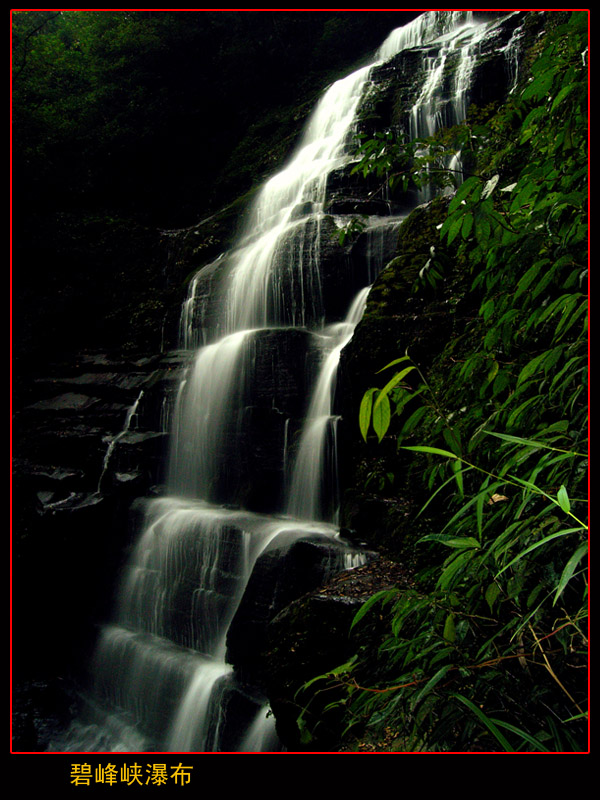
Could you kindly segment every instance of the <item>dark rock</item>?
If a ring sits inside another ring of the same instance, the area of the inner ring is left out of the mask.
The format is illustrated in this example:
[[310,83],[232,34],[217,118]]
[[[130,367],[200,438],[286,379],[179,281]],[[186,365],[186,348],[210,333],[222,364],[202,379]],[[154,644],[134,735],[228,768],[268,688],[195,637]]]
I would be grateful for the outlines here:
[[[353,619],[365,600],[377,591],[410,585],[410,575],[404,567],[382,558],[372,556],[366,565],[342,572],[319,589],[292,602],[269,622],[262,672],[264,689],[276,717],[278,734],[287,748],[294,751],[337,750],[341,735],[342,713],[334,708],[325,709],[344,697],[342,692],[324,682],[306,692],[301,689],[305,683],[338,667],[356,655],[360,645],[367,646],[372,634],[374,642],[378,635],[378,616],[370,616],[370,628],[362,628],[358,634],[350,630]],[[326,692],[314,691],[326,687]]]
[[286,546],[270,549],[257,560],[243,597],[228,632],[228,659],[246,679],[253,683],[259,680],[262,669],[261,660],[266,640],[268,624],[283,608],[303,595],[314,590],[350,566],[353,554],[364,561],[374,557],[373,553],[362,551],[353,552],[343,543],[320,536],[298,538]]

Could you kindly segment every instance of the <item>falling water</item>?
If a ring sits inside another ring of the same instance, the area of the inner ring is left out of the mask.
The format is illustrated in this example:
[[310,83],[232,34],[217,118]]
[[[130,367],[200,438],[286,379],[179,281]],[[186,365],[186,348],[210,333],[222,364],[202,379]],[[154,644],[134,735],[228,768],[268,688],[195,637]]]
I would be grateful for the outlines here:
[[[293,469],[287,509],[290,515],[303,519],[321,519],[324,512],[324,504],[321,495],[326,487],[322,477],[327,474],[326,467],[329,462],[330,471],[335,473],[336,465],[335,431],[331,432],[334,443],[327,454],[327,441],[330,427],[335,424],[333,405],[336,373],[342,349],[350,340],[356,326],[362,317],[370,287],[365,287],[357,295],[344,322],[331,325],[323,331],[323,363],[316,382],[298,452]],[[337,513],[333,511],[333,521],[337,524]],[[332,497],[333,507],[337,507],[336,497]]]
[[[346,165],[358,108],[374,66],[407,48],[428,46],[425,81],[410,119],[419,135],[442,123],[437,95],[445,60],[457,50],[460,58],[453,95],[454,117],[464,113],[473,56],[483,28],[474,24],[471,12],[431,11],[392,33],[377,53],[374,63],[331,85],[316,106],[299,145],[288,164],[262,187],[236,246],[192,279],[181,313],[181,348],[190,351],[190,361],[181,377],[173,418],[167,496],[148,503],[145,524],[122,580],[114,622],[102,630],[93,663],[97,716],[92,723],[79,726],[77,749],[197,751],[261,751],[279,748],[265,701],[237,681],[234,665],[227,663],[227,636],[253,570],[263,554],[303,537],[318,537],[339,547],[338,570],[362,563],[363,555],[340,545],[337,527],[335,378],[340,357],[364,311],[369,286],[359,284],[342,323],[329,320],[320,265],[328,174]],[[309,391],[300,428],[289,411],[275,406],[267,410],[281,424],[278,443],[284,491],[269,514],[247,510],[232,473],[231,453],[241,460],[251,400],[247,391],[267,360],[260,347],[283,336],[301,342]],[[229,731],[225,706],[241,694],[248,709],[239,731]],[[211,314],[199,293],[200,277],[209,271]],[[365,279],[370,282],[383,265],[378,258]],[[369,230],[384,230],[380,222]]]
[[137,413],[139,405],[145,392],[142,390],[131,407],[128,409],[122,430],[116,436],[109,438],[108,446],[104,457],[100,475],[98,480],[97,493],[101,492],[103,481],[109,466],[110,461],[114,451],[119,442],[129,431]]

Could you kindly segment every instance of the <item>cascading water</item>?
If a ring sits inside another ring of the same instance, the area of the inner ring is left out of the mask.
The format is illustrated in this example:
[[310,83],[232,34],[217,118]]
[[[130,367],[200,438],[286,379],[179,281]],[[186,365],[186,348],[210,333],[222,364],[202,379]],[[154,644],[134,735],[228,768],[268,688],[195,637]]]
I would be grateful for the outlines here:
[[[360,563],[362,556],[340,544],[337,526],[334,391],[338,360],[362,315],[370,282],[383,264],[380,256],[366,271],[365,282],[356,286],[343,322],[329,318],[321,264],[328,175],[349,163],[348,150],[359,106],[373,68],[406,48],[424,48],[425,79],[410,118],[418,136],[449,120],[440,116],[437,97],[445,60],[455,51],[460,59],[453,96],[454,118],[464,113],[474,49],[486,30],[467,12],[433,11],[392,33],[380,49],[374,63],[331,85],[318,104],[295,153],[285,168],[262,187],[237,246],[193,278],[181,315],[181,347],[198,350],[182,376],[174,411],[167,496],[149,503],[144,528],[125,573],[114,623],[103,628],[93,663],[97,717],[73,730],[67,750],[268,751],[279,747],[262,697],[238,682],[234,667],[227,662],[227,636],[256,562],[267,552],[306,536],[337,544],[337,570]],[[246,476],[257,474],[262,432],[252,439],[252,419],[273,419],[277,429],[270,442],[281,468],[281,484],[267,513],[253,509]],[[288,342],[293,341],[306,364],[294,373],[307,392],[305,407],[295,412],[278,382],[280,373],[290,368]],[[248,387],[273,383],[272,405],[257,408]],[[198,292],[200,278],[209,275],[211,312]],[[223,709],[237,708],[235,730]],[[370,231],[385,230],[381,220],[373,221]]]

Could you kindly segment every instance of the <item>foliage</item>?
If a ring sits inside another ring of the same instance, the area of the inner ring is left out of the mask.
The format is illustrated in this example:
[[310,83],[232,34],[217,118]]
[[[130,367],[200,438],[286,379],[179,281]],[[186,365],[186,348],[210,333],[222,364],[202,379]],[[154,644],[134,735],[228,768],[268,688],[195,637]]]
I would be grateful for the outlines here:
[[[430,495],[418,514],[424,533],[418,543],[421,567],[413,590],[388,590],[372,597],[355,617],[354,626],[367,626],[375,608],[388,619],[389,631],[374,654],[365,643],[357,662],[339,676],[319,676],[328,688],[341,687],[348,731],[364,736],[393,729],[398,750],[578,751],[586,748],[587,548],[586,500],[587,400],[587,122],[586,13],[574,11],[566,21],[546,33],[532,66],[530,78],[519,94],[485,122],[469,126],[476,167],[455,192],[440,230],[441,245],[454,249],[457,262],[469,272],[471,297],[479,297],[479,312],[464,334],[448,344],[427,376],[406,354],[383,368],[396,370],[382,388],[371,388],[363,397],[359,414],[361,435],[398,438],[398,459],[412,455],[412,470],[427,487]],[[389,157],[388,170],[398,161],[402,173],[406,163],[393,148],[384,152],[373,144],[361,152],[376,153],[376,170]]]

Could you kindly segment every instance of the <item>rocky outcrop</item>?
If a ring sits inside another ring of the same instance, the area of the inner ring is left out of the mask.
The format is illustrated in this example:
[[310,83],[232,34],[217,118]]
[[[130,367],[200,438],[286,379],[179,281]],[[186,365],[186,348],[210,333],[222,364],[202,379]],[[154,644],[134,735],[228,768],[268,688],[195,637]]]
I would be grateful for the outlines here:
[[[101,354],[83,353],[61,363],[47,364],[45,375],[19,387],[22,406],[16,410],[13,428],[15,459],[13,465],[13,504],[16,541],[13,580],[15,605],[21,622],[15,629],[14,655],[17,668],[27,671],[36,665],[31,652],[41,648],[61,663],[60,668],[88,647],[94,622],[106,615],[127,539],[127,510],[134,496],[150,491],[163,480],[167,438],[165,423],[180,360],[177,356],[158,356],[121,359]],[[22,619],[38,619],[42,612],[49,624],[25,626]],[[128,420],[129,413],[137,402],[135,417]]]
[[361,549],[350,550],[346,543],[319,536],[297,538],[297,534],[290,532],[291,542],[268,550],[256,563],[240,604],[228,632],[228,661],[239,666],[238,673],[251,683],[262,685],[262,661],[270,623],[284,608],[308,593],[314,591],[325,584],[334,576],[344,571],[354,564],[366,563],[375,557],[374,553]]
[[285,747],[292,751],[337,750],[339,744],[341,715],[335,707],[335,701],[342,698],[331,683],[327,683],[327,691],[303,695],[302,684],[319,676],[326,676],[357,654],[359,643],[367,648],[372,634],[374,642],[378,632],[376,614],[368,620],[367,631],[361,626],[360,639],[351,630],[352,621],[366,599],[378,590],[409,585],[409,572],[398,564],[373,555],[366,565],[341,573],[325,585],[299,598],[285,607],[268,625],[262,672],[263,685],[277,721],[277,731]]

